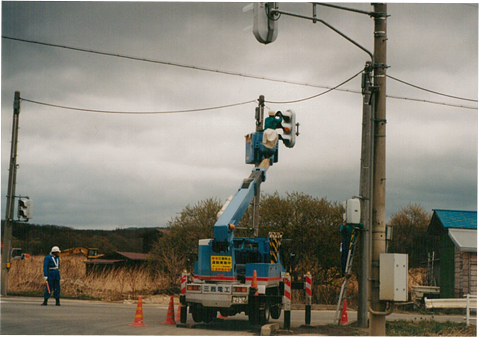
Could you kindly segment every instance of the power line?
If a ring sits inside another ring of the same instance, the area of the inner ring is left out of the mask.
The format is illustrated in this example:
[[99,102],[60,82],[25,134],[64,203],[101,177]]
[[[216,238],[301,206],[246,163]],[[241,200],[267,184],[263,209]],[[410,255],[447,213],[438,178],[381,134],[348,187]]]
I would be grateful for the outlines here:
[[[182,110],[156,111],[143,112],[137,111],[115,111],[107,110],[89,109],[72,107],[49,103],[41,102],[24,98],[21,98],[22,101],[40,105],[77,111],[97,113],[118,114],[133,114],[138,115],[145,114],[169,114],[178,113],[197,112],[227,108],[244,105],[257,102],[257,100],[253,100],[219,106],[205,108],[201,108]],[[319,97],[339,88],[341,86],[351,81],[363,72],[363,69],[346,80],[335,86],[321,93],[305,98],[287,101],[264,101],[271,104],[290,104],[297,103],[313,99]],[[418,99],[389,96],[389,98],[404,99],[421,102],[452,106],[470,109],[478,109],[472,107],[453,105],[444,103],[428,101]]]
[[[214,69],[183,64],[166,61],[148,59],[139,57],[122,55],[113,53],[91,50],[80,48],[43,42],[16,38],[6,36],[2,36],[2,38],[15,41],[65,49],[108,56],[128,59],[132,60],[159,64],[210,72],[261,80],[297,85],[320,88],[329,89],[324,93],[334,90],[359,94],[362,92],[357,90],[344,89],[338,88],[338,86],[332,88],[327,86],[317,85],[292,81],[271,78],[248,74],[237,73],[229,71]],[[477,110],[478,108],[448,103],[405,97],[386,95],[386,97],[394,99],[399,99],[447,106]],[[431,90],[419,87],[391,76],[387,75],[389,77],[400,82],[414,87],[418,89],[423,90],[443,96],[477,102],[477,100],[468,99],[439,93]],[[202,111],[202,109],[193,109],[191,110],[183,110],[163,112],[150,112],[153,113],[170,113],[181,112]],[[303,101],[308,99],[302,99],[288,102],[286,103],[293,103]],[[108,113],[108,111],[94,110],[93,112],[101,112]],[[310,97],[314,98],[323,94],[322,92],[321,94]],[[215,108],[205,108],[208,110],[215,109]],[[241,105],[245,103],[237,103]],[[223,107],[215,107],[218,109]],[[142,114],[146,112],[138,112]]]
[[289,101],[282,102],[266,101],[265,102],[273,104],[289,104],[296,103],[312,99],[321,96],[330,92],[347,83],[356,77],[364,71],[362,70],[357,73],[348,79],[334,87],[321,93],[306,98]]
[[386,75],[387,77],[406,85],[410,86],[417,89],[421,90],[438,95],[439,95],[451,98],[462,100],[474,102],[478,102],[478,100],[476,99],[471,99],[455,96],[450,95],[441,93],[428,89],[412,84],[394,77],[389,75]]
[[[70,50],[101,55],[106,56],[122,58],[132,60],[145,62],[177,67],[190,69],[209,72],[242,77],[261,80],[265,80],[275,82],[321,88],[330,89],[330,87],[286,80],[270,78],[249,74],[238,73],[229,71],[208,68],[166,61],[156,60],[139,57],[123,55],[112,53],[92,50],[68,46],[36,41],[4,36],[1,37],[5,39],[27,43]],[[345,89],[341,89],[342,91],[360,93],[359,91],[354,91]]]
[[[27,102],[40,105],[64,109],[77,111],[97,113],[118,114],[167,114],[176,113],[197,112],[227,108],[243,105],[256,102],[256,100],[252,100],[243,102],[213,107],[184,110],[158,111],[143,112],[135,111],[137,112],[103,110],[93,109],[80,108],[65,106],[49,103],[37,101],[25,98],[21,98],[21,100]],[[279,102],[267,101],[266,102],[274,104],[287,104],[300,102],[312,99],[321,96],[334,90],[350,81],[359,75],[362,71],[362,70],[357,73],[345,81],[328,90],[316,95],[309,97],[292,101],[283,102]]]
[[135,111],[113,111],[107,110],[89,109],[72,107],[42,102],[37,101],[24,98],[21,98],[21,100],[27,102],[40,105],[64,109],[77,111],[97,113],[114,114],[133,114],[137,115],[142,114],[169,114],[178,113],[197,112],[227,108],[243,105],[256,102],[256,100],[253,100],[237,103],[225,105],[206,108],[201,108],[185,110],[156,111],[145,112]]

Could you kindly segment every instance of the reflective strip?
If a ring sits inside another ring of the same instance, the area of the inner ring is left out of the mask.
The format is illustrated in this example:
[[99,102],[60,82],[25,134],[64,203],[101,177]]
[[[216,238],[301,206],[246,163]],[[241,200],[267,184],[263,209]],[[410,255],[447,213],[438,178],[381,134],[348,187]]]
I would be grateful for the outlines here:
[[181,284],[181,293],[183,296],[186,292],[187,276],[189,274],[185,273],[182,273]]
[[306,303],[307,305],[311,305],[312,289],[312,279],[311,274],[306,274],[305,277],[305,283],[306,299]]
[[285,276],[284,279],[284,295],[283,300],[284,306],[284,310],[289,311],[291,307],[291,280],[290,276]]

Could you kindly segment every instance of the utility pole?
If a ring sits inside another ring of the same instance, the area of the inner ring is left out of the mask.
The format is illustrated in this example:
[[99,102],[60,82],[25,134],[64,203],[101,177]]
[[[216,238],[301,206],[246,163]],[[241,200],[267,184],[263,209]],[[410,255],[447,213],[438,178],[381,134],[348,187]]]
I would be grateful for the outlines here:
[[386,253],[385,197],[386,173],[386,71],[387,67],[386,58],[387,26],[387,4],[384,3],[380,4],[373,4],[374,8],[374,86],[376,90],[374,97],[374,112],[373,116],[374,120],[373,179],[372,211],[371,244],[372,249],[371,253],[370,276],[370,322],[369,333],[373,336],[382,336],[386,335],[386,329],[385,325],[387,312],[385,303],[380,301],[379,290],[379,259],[381,253]]
[[11,263],[10,257],[13,223],[16,180],[16,172],[17,166],[16,162],[17,156],[18,130],[20,107],[20,92],[16,91],[14,98],[13,123],[12,128],[12,135],[10,159],[9,173],[6,208],[5,223],[3,238],[3,245],[1,269],[1,296],[7,296],[8,284],[8,273]]
[[[259,228],[259,216],[260,194],[260,186],[257,186],[256,194],[253,200],[253,236],[256,237],[258,236]],[[265,100],[263,95],[260,95],[258,101],[258,106],[256,109],[256,132],[263,132],[264,116],[264,104]],[[258,168],[258,163],[254,165]]]
[[[358,322],[361,327],[366,327],[368,311],[370,315],[369,319],[370,335],[385,335],[385,317],[392,313],[393,305],[386,310],[386,303],[379,300],[379,255],[386,252],[385,198],[386,168],[386,80],[387,3],[373,4],[374,8],[373,12],[344,7],[328,3],[313,3],[313,17],[292,13],[277,9],[275,3],[269,3],[269,12],[263,11],[257,11],[256,21],[259,15],[263,16],[261,23],[279,20],[278,15],[286,15],[321,23],[341,36],[369,55],[371,59],[370,67],[366,66],[365,73],[366,78],[373,72],[373,85],[369,86],[369,78],[363,85],[363,128],[361,157],[360,190],[362,222],[365,227],[360,239],[362,259],[361,270],[359,281],[359,295]],[[317,17],[316,5],[324,6],[367,15],[374,18],[374,54],[323,20]],[[255,34],[258,41],[265,44],[272,42],[274,39],[268,40]],[[271,25],[264,24],[261,29],[264,36],[267,32]],[[272,28],[277,29],[277,25]]]
[[368,281],[370,258],[370,235],[371,221],[372,177],[372,169],[373,165],[372,160],[373,147],[372,114],[372,94],[371,90],[372,78],[372,63],[367,61],[362,77],[363,111],[362,126],[360,182],[359,194],[361,201],[361,222],[364,227],[359,237],[360,255],[363,259],[360,259],[360,272],[358,276],[358,314],[357,321],[359,326],[364,328],[368,327]]

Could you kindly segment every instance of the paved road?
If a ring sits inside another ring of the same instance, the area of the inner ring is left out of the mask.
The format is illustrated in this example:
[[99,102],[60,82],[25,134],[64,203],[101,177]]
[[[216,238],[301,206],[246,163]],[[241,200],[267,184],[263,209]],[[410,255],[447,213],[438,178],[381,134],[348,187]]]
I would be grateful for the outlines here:
[[[211,336],[215,335],[228,336],[239,335],[246,336],[259,335],[260,329],[251,327],[245,315],[239,315],[226,319],[219,319],[209,324],[197,324],[193,322],[189,314],[188,319],[189,328],[181,328],[171,325],[161,325],[165,322],[168,308],[164,305],[143,303],[143,316],[146,327],[136,327],[128,326],[134,321],[137,305],[133,304],[107,303],[94,301],[67,300],[62,298],[62,305],[58,307],[52,304],[45,307],[40,305],[42,298],[14,297],[0,298],[1,317],[0,334],[5,335],[207,335]],[[399,320],[403,319],[416,320],[431,320],[464,322],[463,316],[436,316],[393,314],[387,320]],[[335,315],[335,311],[319,311],[313,310],[311,325],[324,325],[332,323]],[[304,324],[304,311],[296,310],[291,313],[291,328],[297,327]],[[349,322],[356,320],[356,312],[348,311]],[[270,320],[283,326],[283,314],[279,320]]]

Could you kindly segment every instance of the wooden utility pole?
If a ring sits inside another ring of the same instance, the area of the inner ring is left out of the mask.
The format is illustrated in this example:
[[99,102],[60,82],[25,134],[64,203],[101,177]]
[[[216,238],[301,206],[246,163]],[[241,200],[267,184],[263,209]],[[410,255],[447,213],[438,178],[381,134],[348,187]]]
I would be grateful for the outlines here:
[[387,67],[386,58],[387,28],[387,4],[383,3],[381,4],[373,4],[374,8],[374,86],[376,91],[374,97],[373,124],[374,128],[373,169],[373,182],[371,236],[372,241],[371,245],[370,282],[370,304],[369,308],[370,316],[370,324],[369,333],[373,336],[382,336],[386,335],[386,315],[390,314],[387,312],[385,303],[380,301],[379,290],[379,258],[381,253],[386,253],[386,234],[385,211],[386,159],[386,71]]
[[17,156],[18,130],[20,107],[20,92],[16,91],[14,98],[14,104],[11,147],[9,173],[6,208],[5,223],[4,233],[2,237],[3,243],[1,270],[1,296],[7,296],[8,284],[8,274],[11,264],[10,256],[13,224],[16,180],[16,170],[17,166],[16,162]]

